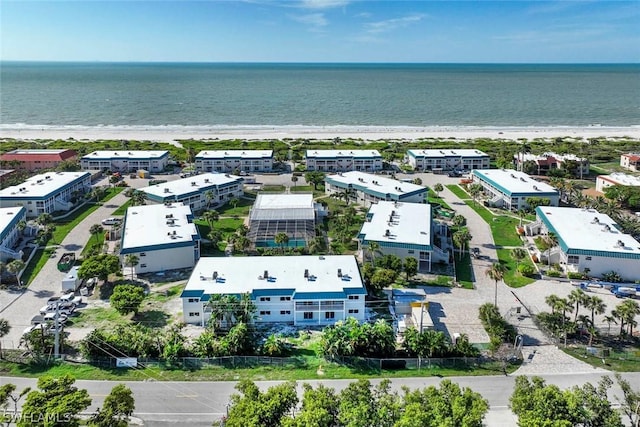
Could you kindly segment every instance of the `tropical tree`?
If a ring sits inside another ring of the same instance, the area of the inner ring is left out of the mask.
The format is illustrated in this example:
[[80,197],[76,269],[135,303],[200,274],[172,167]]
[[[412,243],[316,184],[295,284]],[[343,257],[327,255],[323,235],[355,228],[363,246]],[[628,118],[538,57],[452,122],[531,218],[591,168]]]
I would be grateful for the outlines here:
[[378,242],[374,241],[368,241],[366,247],[368,252],[369,252],[371,259],[371,264],[375,266],[375,257],[377,253],[380,253],[380,245]]
[[617,324],[616,317],[613,316],[613,314],[611,315],[605,315],[603,320],[607,323],[608,327],[607,335],[610,335],[610,331],[611,323],[618,325]]
[[318,185],[324,182],[325,176],[326,176],[324,172],[316,171],[311,171],[306,173],[305,174],[305,179],[306,181],[314,186],[314,190],[318,190]]
[[558,245],[558,239],[557,235],[553,232],[548,232],[544,238],[544,241],[547,247],[548,247],[547,252],[547,257],[548,265],[551,265],[550,258],[551,250]]
[[21,233],[25,230],[27,226],[27,222],[25,220],[21,220],[17,223],[16,227]]
[[130,201],[132,206],[136,206],[145,205],[146,203],[146,193],[142,191],[138,190],[134,191],[130,199]]
[[294,187],[297,187],[298,177],[294,175],[292,175],[291,180],[294,184]]
[[211,229],[215,228],[214,227],[215,222],[219,220],[219,213],[215,210],[207,210],[202,214],[202,218],[206,221],[210,228]]
[[469,185],[468,190],[469,194],[471,195],[473,200],[474,206],[476,205],[476,201],[479,195],[483,192],[483,188],[481,184],[477,183],[476,183]]
[[591,324],[595,325],[595,315],[603,314],[606,309],[606,305],[603,300],[599,297],[594,295],[587,298],[583,304],[586,308],[591,310]]
[[435,193],[436,193],[438,198],[440,198],[440,191],[441,193],[444,189],[443,185],[440,183],[436,183],[432,188]]
[[125,263],[125,265],[131,268],[131,279],[134,280],[134,276],[135,268],[139,263],[139,257],[134,254],[127,254],[124,259]]
[[494,300],[494,304],[496,307],[498,306],[497,301],[497,295],[498,281],[503,280],[506,269],[503,265],[498,262],[494,262],[485,272],[485,275],[495,282]]
[[620,373],[616,372],[614,375],[619,386],[623,393],[623,397],[621,401],[616,395],[616,399],[620,402],[622,412],[627,416],[630,426],[640,426],[640,390],[632,388],[629,382],[621,377]]
[[144,291],[142,287],[134,285],[119,285],[114,287],[113,292],[110,298],[110,304],[120,314],[125,315],[131,312],[135,315],[139,310],[142,303],[145,297]]
[[525,249],[521,248],[512,248],[510,252],[511,256],[516,260],[516,270],[518,267],[520,262],[527,257],[527,252]]
[[418,271],[418,261],[413,257],[408,256],[410,257],[405,258],[404,261],[403,265],[403,269],[406,275],[406,279],[408,280],[412,277],[416,275]]
[[468,230],[469,229],[464,228],[454,233],[452,237],[455,244],[459,249],[459,255],[461,260],[468,243],[471,241],[472,237]]
[[522,223],[527,214],[527,211],[523,209],[519,209],[517,212],[517,214],[519,218],[519,227],[522,227]]
[[25,269],[25,264],[22,260],[18,259],[16,259],[6,264],[5,269],[7,269],[5,270],[13,275],[14,275],[17,284],[18,283],[19,285],[19,280],[18,276],[21,271]]
[[78,277],[85,278],[98,277],[100,280],[107,281],[110,274],[120,271],[120,260],[118,256],[110,254],[98,254],[90,257],[84,260],[78,271]]
[[287,245],[289,241],[289,237],[286,233],[282,232],[278,232],[274,237],[274,243],[281,247],[281,251],[284,255],[284,249],[286,245]]
[[211,190],[206,190],[203,195],[205,199],[206,203],[206,208],[209,209],[211,202],[215,197],[214,192]]
[[90,234],[94,236],[96,242],[96,246],[99,242],[99,235],[104,232],[104,228],[99,224],[93,224],[90,228]]
[[112,388],[111,392],[105,398],[102,408],[98,410],[91,418],[89,422],[89,426],[102,427],[127,427],[129,424],[129,418],[132,414],[135,408],[135,400],[132,391],[125,384],[119,384]]
[[40,225],[44,227],[53,222],[53,219],[50,213],[42,213],[36,218],[36,222]]
[[1,318],[0,319],[0,359],[4,358],[3,357],[2,346],[1,347],[2,342],[1,339],[9,333],[11,329],[11,325],[9,323],[7,319]]
[[459,214],[455,214],[453,218],[452,217],[452,222],[455,227],[461,227],[465,225],[467,221],[465,216]]
[[568,297],[568,302],[575,305],[575,313],[574,322],[576,322],[578,317],[579,311],[580,306],[586,304],[589,297],[582,289],[578,288],[572,290]]

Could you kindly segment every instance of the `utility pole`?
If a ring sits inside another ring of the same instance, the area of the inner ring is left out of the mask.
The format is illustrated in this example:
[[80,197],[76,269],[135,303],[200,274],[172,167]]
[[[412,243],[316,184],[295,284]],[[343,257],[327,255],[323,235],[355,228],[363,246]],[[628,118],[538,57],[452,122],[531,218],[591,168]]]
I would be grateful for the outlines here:
[[56,303],[54,321],[54,359],[60,359],[59,345],[60,347],[59,326],[59,318],[60,300],[57,300]]

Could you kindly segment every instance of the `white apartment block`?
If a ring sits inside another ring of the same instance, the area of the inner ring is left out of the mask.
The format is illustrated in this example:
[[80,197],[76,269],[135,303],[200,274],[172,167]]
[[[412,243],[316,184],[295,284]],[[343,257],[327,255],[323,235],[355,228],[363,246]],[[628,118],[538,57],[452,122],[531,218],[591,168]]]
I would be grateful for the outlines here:
[[379,251],[382,255],[394,255],[404,260],[408,257],[414,257],[418,262],[418,272],[430,272],[434,263],[442,262],[449,263],[449,253],[441,249],[434,244],[433,235],[434,231],[431,208],[430,204],[403,203],[382,201],[370,206],[366,219],[359,233],[358,238],[361,251],[368,252],[368,247],[371,242],[378,243]]
[[283,322],[299,325],[329,325],[352,316],[360,321],[365,321],[365,302],[366,292],[355,257],[350,255],[326,255],[328,256],[208,257],[200,259],[194,269],[181,296],[183,303],[184,323],[206,326],[211,316],[211,310],[207,304],[213,295],[233,295],[240,299],[243,294],[249,294],[257,309],[255,323]]
[[546,234],[551,231],[557,236],[559,245],[549,256],[551,263],[557,263],[564,267],[568,272],[583,272],[587,271],[590,276],[599,277],[608,272],[615,271],[624,279],[630,281],[640,280],[640,243],[631,236],[621,232],[619,226],[609,216],[590,209],[550,207],[538,207],[536,211],[537,221],[526,226],[527,234]]
[[490,166],[490,159],[489,155],[481,151],[473,149],[411,149],[407,151],[408,163],[417,171],[449,171],[453,170],[464,171],[470,171],[476,169],[488,169]]
[[564,169],[566,161],[572,161],[576,163],[577,169],[574,175],[580,175],[580,168],[582,168],[582,175],[588,175],[590,170],[590,164],[588,159],[579,157],[574,154],[559,154],[552,152],[546,152],[539,155],[528,153],[517,153],[513,156],[518,170],[522,170],[522,166],[524,163],[529,161],[534,163],[537,169],[536,174],[539,175],[548,173],[551,169]]
[[625,186],[640,186],[640,177],[638,177],[622,173],[613,173],[609,175],[599,175],[596,179],[596,190],[600,192],[604,193],[605,189],[612,186],[616,185]]
[[10,259],[22,259],[23,253],[14,249],[21,235],[18,225],[21,221],[26,221],[26,209],[23,207],[10,207],[6,208],[0,208],[0,261],[4,262]]
[[383,158],[377,150],[307,150],[305,155],[306,163],[306,169],[310,171],[335,172],[360,171],[365,172],[374,172],[383,170]]
[[559,206],[559,193],[552,187],[548,184],[541,182],[535,180],[525,173],[508,169],[491,169],[487,170],[473,170],[472,175],[473,183],[479,183],[483,186],[484,192],[490,199],[487,203],[492,206],[499,207],[509,210],[516,210],[528,208],[527,198],[532,197],[549,199],[551,206]]
[[[136,274],[148,273],[187,268],[192,268],[200,257],[200,236],[197,228],[193,221],[193,216],[190,208],[180,203],[161,205],[148,205],[128,207],[122,230],[120,257],[126,273],[132,268]],[[138,259],[138,264],[132,267],[126,265],[127,255],[135,255]]]
[[69,211],[73,206],[71,200],[82,196],[91,189],[91,176],[89,172],[51,172],[33,176],[21,184],[0,190],[0,207],[24,206],[27,210],[26,215],[30,218],[36,217],[42,213],[52,213],[58,211]]
[[353,171],[327,176],[325,179],[325,191],[328,195],[347,192],[350,196],[350,200],[366,207],[371,205],[380,201],[393,201],[415,203],[425,203],[428,192],[427,188],[422,186],[376,175],[369,174],[361,172]]
[[223,204],[232,199],[241,197],[243,194],[243,178],[227,174],[211,173],[206,173],[186,178],[146,187],[139,190],[146,194],[147,200],[153,203],[172,203],[179,202],[188,206],[194,211],[205,209],[209,206],[214,206]]
[[195,160],[196,169],[199,173],[206,172],[234,173],[234,171],[247,172],[271,172],[273,167],[273,150],[215,150],[213,151],[202,151],[196,155]]
[[81,158],[81,166],[83,170],[110,170],[116,172],[134,172],[138,170],[146,170],[150,172],[161,172],[166,168],[169,160],[169,151],[146,151],[142,150],[134,151],[123,151],[95,151]]
[[621,155],[620,162],[620,166],[631,171],[640,172],[640,153],[629,153]]

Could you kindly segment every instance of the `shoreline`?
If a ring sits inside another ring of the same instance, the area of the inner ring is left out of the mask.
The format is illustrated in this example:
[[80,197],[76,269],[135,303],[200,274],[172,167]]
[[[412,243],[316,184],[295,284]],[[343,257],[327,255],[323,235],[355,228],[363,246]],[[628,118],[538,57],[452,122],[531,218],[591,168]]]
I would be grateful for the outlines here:
[[412,140],[432,138],[457,139],[462,140],[480,138],[503,139],[515,140],[523,138],[530,140],[541,138],[545,139],[561,137],[584,138],[584,139],[601,137],[614,138],[622,138],[627,137],[640,139],[640,126],[617,127],[613,126],[534,126],[530,127],[506,126],[428,126],[422,127],[400,126],[52,126],[20,125],[0,125],[0,138],[8,138],[24,140],[50,139],[103,140],[117,140],[122,139],[173,143],[180,139],[211,140],[241,139],[254,140],[285,139],[306,139],[331,140],[337,137],[344,139],[361,139],[365,141],[390,140]]

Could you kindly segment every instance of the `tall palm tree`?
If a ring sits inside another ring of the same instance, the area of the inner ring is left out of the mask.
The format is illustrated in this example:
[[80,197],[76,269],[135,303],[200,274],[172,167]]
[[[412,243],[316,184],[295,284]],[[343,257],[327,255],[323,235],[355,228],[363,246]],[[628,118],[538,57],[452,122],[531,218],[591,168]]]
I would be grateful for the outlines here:
[[5,318],[0,318],[0,359],[2,359],[3,355],[1,343],[2,343],[1,339],[9,333],[11,329],[11,327],[8,321],[9,320],[3,319]]
[[606,309],[606,305],[603,300],[599,297],[594,295],[587,298],[585,303],[585,307],[591,310],[591,323],[595,326],[595,315],[603,314]]
[[202,217],[207,223],[211,229],[215,228],[214,227],[214,223],[219,220],[219,213],[215,210],[208,210],[203,213]]
[[454,242],[459,248],[460,259],[462,259],[467,244],[471,241],[472,237],[468,230],[469,229],[464,228],[454,233],[452,237]]
[[627,299],[616,307],[616,308],[621,315],[628,327],[628,334],[631,338],[633,335],[633,327],[638,324],[635,320],[635,317],[640,314],[640,306],[637,302],[633,300]]
[[134,277],[134,274],[135,268],[139,263],[139,257],[134,254],[127,254],[125,257],[125,265],[131,267],[131,278],[133,281]]
[[104,228],[99,224],[93,224],[90,228],[90,234],[94,236],[96,245],[99,243],[98,237],[99,235],[100,234],[104,232]]
[[522,209],[517,210],[517,214],[519,218],[519,227],[522,227],[522,223],[527,214],[526,210]]
[[375,257],[377,253],[379,253],[380,249],[380,245],[378,242],[374,241],[369,241],[367,244],[367,249],[370,255],[371,259],[371,264],[375,266]]
[[552,314],[555,314],[558,303],[559,298],[556,294],[552,294],[545,297],[545,303],[550,306],[551,310],[552,310]]
[[279,232],[281,233],[277,233],[274,237],[274,243],[281,247],[281,251],[284,255],[284,247],[288,244],[289,240],[289,236],[285,233],[283,232]]
[[452,221],[453,225],[457,227],[461,227],[465,225],[467,221],[466,222],[466,218],[463,215],[457,214],[453,217]]
[[547,252],[548,265],[550,266],[551,265],[550,258],[551,250],[557,246],[558,244],[558,239],[557,235],[553,232],[549,231],[547,234],[544,238],[545,243],[548,247]]
[[209,209],[211,202],[214,198],[215,196],[213,191],[211,190],[206,190],[203,195],[205,199],[206,203],[206,208]]
[[617,325],[616,316],[615,318],[612,311],[612,315],[605,315],[604,317],[604,321],[608,324],[608,328],[607,335],[610,335],[610,329],[611,323],[613,323]]
[[473,200],[474,206],[476,205],[476,201],[479,195],[482,193],[483,189],[482,185],[478,183],[474,183],[469,186],[468,189],[469,194],[471,195]]
[[563,298],[558,298],[556,305],[556,309],[558,312],[562,311],[562,329],[564,336],[564,344],[566,348],[567,340],[566,314],[567,312],[571,313],[573,310],[573,306],[568,300]]
[[485,270],[485,274],[491,279],[495,282],[494,300],[494,304],[496,307],[498,306],[497,301],[497,295],[498,281],[503,280],[506,269],[503,265],[498,262],[494,262],[489,268]]
[[579,312],[580,305],[585,305],[590,297],[581,289],[577,288],[572,290],[568,297],[569,304],[575,305],[575,312],[574,323],[577,319]]
[[525,249],[521,248],[512,248],[510,252],[511,256],[516,260],[516,270],[518,267],[520,262],[527,257],[527,252]]
[[39,225],[43,226],[47,226],[49,224],[53,221],[51,214],[47,213],[42,213],[37,217],[36,221]]
[[19,284],[18,274],[25,268],[25,264],[22,260],[18,259],[15,259],[7,264],[5,267],[6,271],[7,271],[15,276],[16,283],[19,285],[20,283]]

